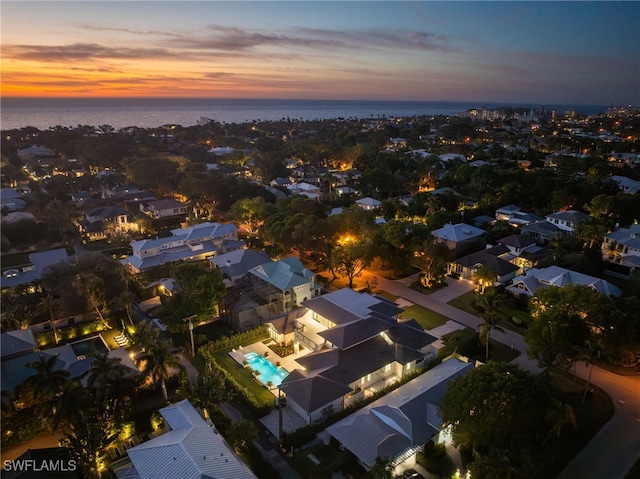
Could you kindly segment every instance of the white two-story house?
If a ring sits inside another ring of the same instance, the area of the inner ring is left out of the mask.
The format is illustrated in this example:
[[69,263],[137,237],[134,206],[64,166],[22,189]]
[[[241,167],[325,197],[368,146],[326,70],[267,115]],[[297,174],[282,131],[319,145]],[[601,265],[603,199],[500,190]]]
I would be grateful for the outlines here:
[[293,342],[296,350],[303,347],[314,351],[295,360],[301,367],[293,371],[285,378],[279,388],[287,394],[287,406],[292,408],[308,424],[312,424],[344,409],[347,405],[366,397],[413,372],[427,361],[435,358],[437,353],[432,344],[437,339],[430,335],[414,320],[399,321],[398,316],[402,310],[394,302],[378,296],[356,292],[349,287],[303,302],[304,310],[293,316],[289,315],[270,324],[271,334],[288,336]]
[[640,269],[640,224],[633,224],[628,228],[620,228],[605,235],[601,248],[604,259],[612,263],[616,263],[629,269],[628,273],[632,274],[636,269]]
[[579,223],[589,218],[589,215],[575,210],[568,210],[566,211],[560,211],[547,215],[545,219],[556,227],[565,234],[571,234]]
[[131,242],[133,254],[122,260],[122,264],[128,267],[134,273],[177,261],[193,261],[206,259],[214,255],[223,253],[244,247],[244,242],[237,240],[237,226],[232,223],[223,224],[206,222],[191,227],[171,230],[172,236],[164,238],[147,239]]

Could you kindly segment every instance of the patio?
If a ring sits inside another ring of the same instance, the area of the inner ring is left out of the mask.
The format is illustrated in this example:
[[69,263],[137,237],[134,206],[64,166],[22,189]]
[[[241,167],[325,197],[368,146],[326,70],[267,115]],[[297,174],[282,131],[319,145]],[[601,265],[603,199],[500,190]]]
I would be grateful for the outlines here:
[[[247,346],[232,349],[228,354],[242,367],[244,367],[243,361],[245,360],[245,355],[251,352],[264,356],[267,353],[266,359],[274,365],[278,363],[288,372],[290,372],[301,367],[296,361],[297,359],[310,353],[310,351],[301,347],[298,351],[284,357],[279,356],[264,343],[262,342],[258,342]],[[278,388],[273,388],[269,390],[276,398],[278,394]]]

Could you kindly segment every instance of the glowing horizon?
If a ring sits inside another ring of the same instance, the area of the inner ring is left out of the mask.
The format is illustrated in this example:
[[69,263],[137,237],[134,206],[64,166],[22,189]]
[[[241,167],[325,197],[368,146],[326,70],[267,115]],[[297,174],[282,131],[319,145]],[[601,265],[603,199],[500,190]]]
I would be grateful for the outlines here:
[[640,48],[636,33],[640,18],[640,3],[629,2],[337,2],[4,2],[2,6],[2,96],[14,98],[168,98],[353,100],[530,102],[572,104],[639,104]]

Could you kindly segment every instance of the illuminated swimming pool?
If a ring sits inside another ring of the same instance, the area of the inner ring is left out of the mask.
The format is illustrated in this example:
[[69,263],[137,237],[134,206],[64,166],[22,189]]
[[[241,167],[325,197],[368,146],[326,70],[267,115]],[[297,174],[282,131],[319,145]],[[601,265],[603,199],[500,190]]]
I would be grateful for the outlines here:
[[279,386],[284,379],[289,374],[288,371],[281,367],[276,367],[264,357],[254,352],[249,353],[244,355],[244,356],[248,364],[252,369],[260,372],[260,374],[256,376],[261,383],[266,385],[270,380],[273,386]]

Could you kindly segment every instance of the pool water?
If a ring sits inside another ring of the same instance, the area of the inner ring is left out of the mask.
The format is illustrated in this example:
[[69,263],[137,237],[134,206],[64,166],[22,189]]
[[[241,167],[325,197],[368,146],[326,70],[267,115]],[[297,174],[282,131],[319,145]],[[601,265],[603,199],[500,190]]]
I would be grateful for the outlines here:
[[276,367],[264,357],[254,352],[249,353],[244,355],[244,356],[248,364],[252,369],[260,372],[260,374],[256,376],[261,383],[265,385],[270,381],[275,386],[279,386],[284,379],[289,374],[288,371],[281,367]]
[[70,344],[76,356],[95,356],[103,353],[110,352],[108,347],[101,336],[100,334],[92,337],[90,337]]

